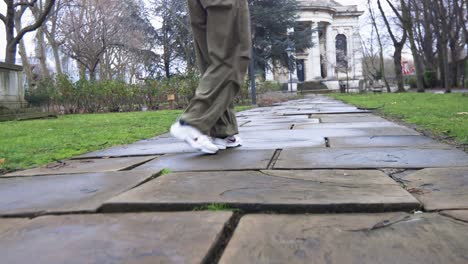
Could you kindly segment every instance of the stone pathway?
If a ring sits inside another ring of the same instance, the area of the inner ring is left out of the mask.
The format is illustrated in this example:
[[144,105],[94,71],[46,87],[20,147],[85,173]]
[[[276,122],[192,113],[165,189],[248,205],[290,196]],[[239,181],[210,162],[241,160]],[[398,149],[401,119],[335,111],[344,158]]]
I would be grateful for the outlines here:
[[2,263],[304,263],[468,263],[468,154],[423,136],[413,130],[386,120],[371,113],[323,96],[312,96],[305,99],[287,102],[270,107],[252,109],[238,114],[244,144],[242,148],[223,151],[213,156],[200,155],[167,134],[155,138],[91,153],[72,159],[40,168],[12,173],[0,177],[0,253]]

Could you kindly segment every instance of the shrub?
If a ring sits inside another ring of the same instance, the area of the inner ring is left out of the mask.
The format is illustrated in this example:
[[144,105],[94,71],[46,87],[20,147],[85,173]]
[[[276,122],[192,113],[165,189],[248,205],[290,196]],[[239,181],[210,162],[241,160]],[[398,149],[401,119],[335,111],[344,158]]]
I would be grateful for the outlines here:
[[198,84],[199,78],[196,73],[190,73],[188,74],[175,76],[169,79],[165,78],[157,80],[147,80],[143,83],[137,84],[128,84],[122,81],[118,80],[89,81],[84,79],[73,83],[67,75],[59,75],[53,78],[40,81],[35,88],[27,91],[26,98],[31,106],[46,107],[49,111],[53,110],[64,113],[77,113],[112,112],[133,111],[142,109],[145,106],[152,110],[161,108],[163,104],[167,104],[167,94],[176,94],[176,104],[180,107],[185,107],[193,95]]
[[268,92],[272,92],[281,91],[282,89],[282,88],[281,84],[275,81],[264,81],[257,84],[257,94],[263,94]]
[[428,71],[424,72],[424,82],[425,88],[434,88],[437,84],[437,75],[435,71]]
[[411,88],[413,89],[417,88],[417,81],[416,77],[412,76],[413,77],[409,77],[407,80],[407,84],[410,85]]

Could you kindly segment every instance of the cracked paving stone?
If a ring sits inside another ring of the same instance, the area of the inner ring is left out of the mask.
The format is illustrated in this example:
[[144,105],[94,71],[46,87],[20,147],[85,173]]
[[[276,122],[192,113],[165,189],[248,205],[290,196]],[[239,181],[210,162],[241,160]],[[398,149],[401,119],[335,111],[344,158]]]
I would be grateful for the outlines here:
[[463,221],[468,223],[468,210],[448,210],[446,211],[442,211],[441,214],[445,216],[451,217],[458,220]]
[[24,176],[57,175],[97,172],[104,172],[119,171],[148,161],[155,158],[157,156],[150,156],[148,157],[136,157],[104,159],[91,159],[67,160],[53,163],[43,167],[20,171],[3,175],[7,177],[16,176]]
[[362,148],[373,147],[405,147],[428,148],[443,148],[447,149],[453,147],[449,145],[440,143],[429,138],[424,136],[411,135],[407,135],[395,136],[377,136],[355,137],[339,137],[335,138],[331,137],[329,139],[331,148],[339,148],[358,147]]
[[116,172],[94,173],[62,175],[58,175],[34,177],[27,177],[5,178],[0,179],[0,216],[13,216],[34,215],[46,213],[85,212],[94,212],[101,206],[103,202],[138,185],[152,177],[153,173],[145,172],[126,171],[124,172]]
[[221,235],[223,228],[233,214],[229,212],[179,212],[177,213],[150,213],[128,214],[50,216],[36,218],[23,227],[13,230],[0,237],[0,254],[2,258],[2,263],[69,264],[94,263],[130,263],[134,264],[161,263],[183,264],[188,263],[203,263]]
[[266,169],[274,153],[274,150],[251,150],[230,149],[222,151],[215,155],[208,155],[200,153],[193,153],[171,154],[165,155],[134,169],[138,171],[142,170],[159,171],[163,169],[168,169],[175,172],[178,171],[201,171],[224,170],[245,170]]
[[405,177],[405,183],[408,190],[419,200],[423,203],[425,209],[429,211],[438,210],[463,209],[468,209],[468,166],[463,168],[434,168],[421,170]]
[[466,263],[468,259],[468,223],[463,223],[435,214],[421,214],[411,215],[403,213],[387,213],[383,214],[353,214],[317,215],[248,215],[242,218],[219,263],[225,264],[236,263],[286,263],[290,264],[303,263],[317,264],[334,263],[445,263]]
[[468,166],[468,155],[462,151],[454,149],[427,149],[405,148],[346,148],[308,149],[305,148],[301,149],[287,149],[282,151],[274,167],[276,169],[306,169],[329,168],[425,168],[448,167],[461,167]]
[[125,193],[106,202],[101,209],[105,211],[121,212],[137,210],[188,210],[199,206],[216,203],[223,204],[248,211],[256,211],[269,210],[295,212],[377,212],[396,210],[409,211],[420,208],[418,201],[382,172],[374,170],[319,170],[315,171],[245,171],[237,172],[229,171],[176,173],[164,175],[139,187]]

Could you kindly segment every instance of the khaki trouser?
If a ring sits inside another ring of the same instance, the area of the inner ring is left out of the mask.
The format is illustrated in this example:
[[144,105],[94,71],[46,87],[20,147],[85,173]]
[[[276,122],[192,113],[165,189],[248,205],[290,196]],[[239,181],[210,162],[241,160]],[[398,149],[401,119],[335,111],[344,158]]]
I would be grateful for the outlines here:
[[182,121],[199,129],[202,133],[216,137],[225,137],[238,134],[238,128],[233,103],[234,98],[238,94],[250,61],[251,51],[250,19],[247,0],[188,0],[188,5],[194,37],[198,68],[202,75],[194,97],[182,117]]

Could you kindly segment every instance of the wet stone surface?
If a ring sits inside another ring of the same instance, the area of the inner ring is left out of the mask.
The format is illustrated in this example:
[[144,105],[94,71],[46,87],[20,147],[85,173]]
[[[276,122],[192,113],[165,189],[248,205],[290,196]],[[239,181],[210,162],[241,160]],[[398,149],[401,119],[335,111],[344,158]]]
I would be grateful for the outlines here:
[[136,143],[131,145],[119,147],[115,147],[105,150],[86,154],[80,157],[125,157],[129,156],[152,155],[159,155],[171,153],[186,153],[197,152],[193,149],[184,142],[179,141],[172,143],[160,143],[156,142],[140,143]]
[[154,263],[201,263],[205,260],[232,214],[228,212],[187,212],[183,213],[151,213],[129,214],[85,215],[50,216],[37,218],[25,226],[9,233],[0,238],[0,254],[2,258],[2,263],[25,263],[52,264],[67,263],[71,264],[92,263],[124,263],[141,264]]
[[440,148],[451,149],[452,147],[448,145],[437,142],[427,137],[421,136],[367,136],[365,137],[347,137],[329,138],[330,143],[330,147],[335,148],[339,148],[358,147],[362,148],[375,147],[404,147],[427,148]]
[[153,173],[128,171],[129,172],[123,172],[89,173],[83,174],[59,175],[35,177],[28,177],[6,178],[0,179],[0,216],[11,215],[34,215],[44,213],[75,212],[80,211],[93,212],[97,210],[103,202],[121,193],[134,187],[152,177]]
[[277,211],[338,212],[377,212],[393,210],[409,211],[419,208],[419,203],[395,182],[380,171],[364,171],[324,170],[322,171],[270,171],[214,172],[199,172],[167,174],[110,200],[101,208],[105,211],[111,211],[124,212],[128,210],[150,210],[167,209],[190,210],[201,205],[218,204],[223,204],[249,211],[273,210]]
[[409,175],[404,178],[407,189],[418,199],[423,203],[425,209],[430,211],[435,210],[468,209],[468,166],[463,168],[442,168],[424,169]]
[[359,148],[348,148],[340,149],[336,148],[320,149],[307,149],[287,149],[282,151],[274,167],[277,169],[305,169],[328,168],[398,168],[459,167],[468,166],[468,155],[462,151],[451,149],[426,149],[404,148],[368,148],[364,150]]
[[310,117],[313,118],[318,118],[320,119],[322,123],[348,123],[369,122],[385,122],[388,121],[380,117],[370,114],[347,114],[331,115],[323,114],[317,115],[319,114],[314,114]]
[[464,223],[436,214],[421,214],[411,215],[403,213],[392,213],[388,214],[356,214],[348,215],[344,214],[326,215],[248,215],[242,218],[219,263],[369,263],[465,263],[468,258],[468,223]]
[[123,158],[101,159],[91,159],[69,160],[54,163],[43,167],[7,174],[4,176],[29,176],[63,174],[70,174],[94,172],[104,172],[117,171],[133,167],[155,158],[155,156],[150,156],[148,157],[133,157]]

